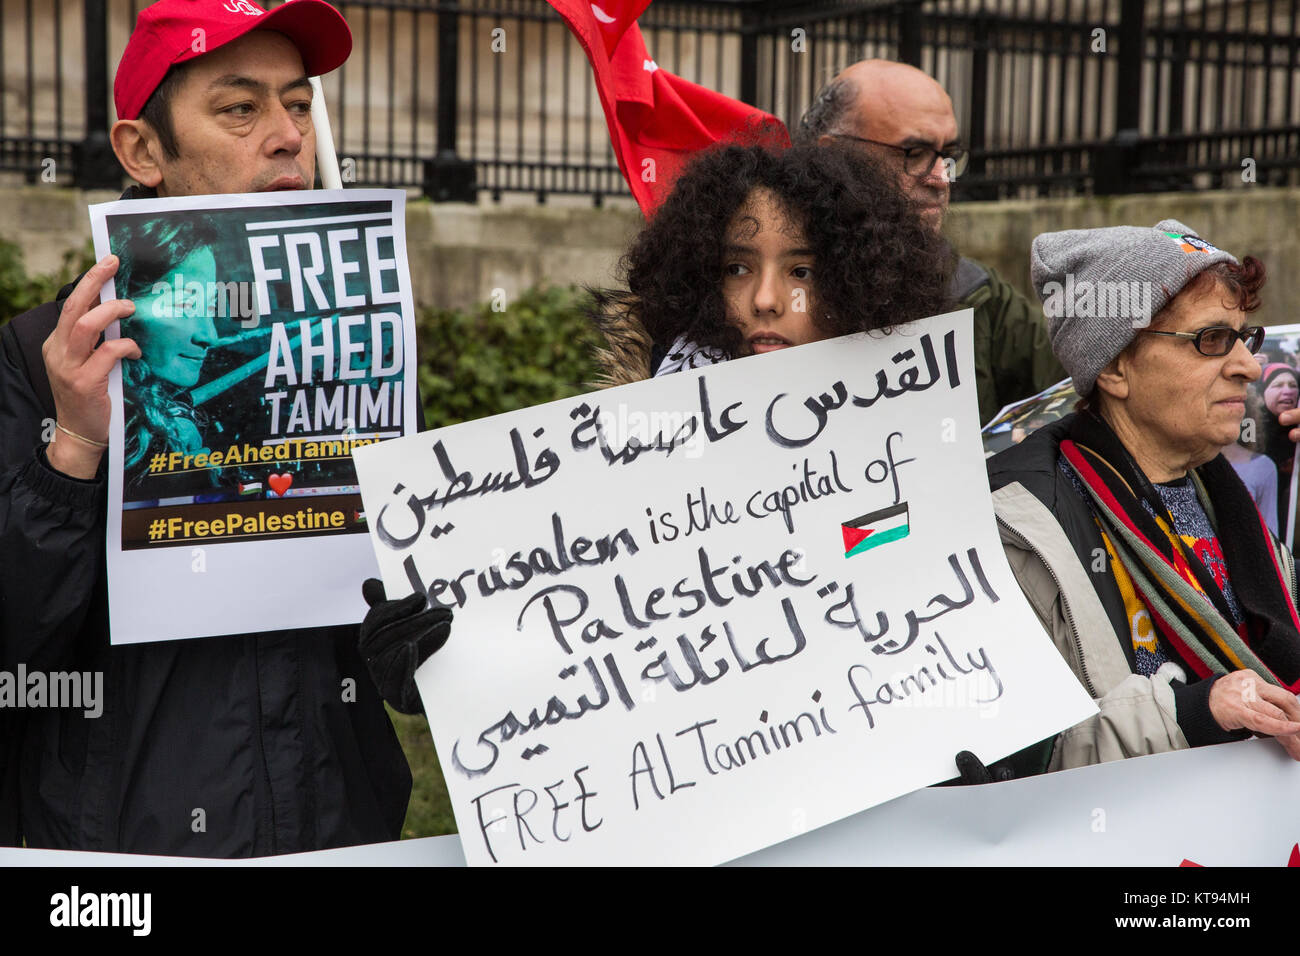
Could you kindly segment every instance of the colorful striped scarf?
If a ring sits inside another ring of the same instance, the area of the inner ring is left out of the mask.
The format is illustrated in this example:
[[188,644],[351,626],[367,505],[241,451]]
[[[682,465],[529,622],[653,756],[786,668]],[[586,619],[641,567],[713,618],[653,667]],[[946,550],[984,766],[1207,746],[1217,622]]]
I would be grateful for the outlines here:
[[1118,559],[1117,579],[1126,574],[1166,643],[1184,666],[1200,678],[1249,668],[1266,680],[1296,693],[1300,688],[1300,619],[1292,596],[1292,562],[1273,537],[1248,492],[1230,465],[1220,456],[1189,473],[1201,503],[1217,533],[1234,591],[1245,617],[1244,634],[1234,629],[1226,601],[1212,574],[1175,531],[1172,517],[1160,496],[1111,429],[1099,418],[1087,412],[1073,416],[1069,438],[1061,443],[1061,453],[1085,489],[1114,560]]

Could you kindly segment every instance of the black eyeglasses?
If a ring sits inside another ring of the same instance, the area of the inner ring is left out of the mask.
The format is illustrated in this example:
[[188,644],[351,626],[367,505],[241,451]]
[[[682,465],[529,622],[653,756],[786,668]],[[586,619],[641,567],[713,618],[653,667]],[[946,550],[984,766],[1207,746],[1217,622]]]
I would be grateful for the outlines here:
[[1257,353],[1262,346],[1266,330],[1263,326],[1248,327],[1240,330],[1227,326],[1210,326],[1195,333],[1160,331],[1140,328],[1139,332],[1191,339],[1199,353],[1208,357],[1221,357],[1227,355],[1240,339],[1251,354]]
[[903,164],[905,172],[909,175],[918,178],[926,176],[934,166],[936,158],[943,160],[945,168],[945,175],[951,181],[963,174],[967,167],[969,159],[969,153],[965,147],[955,146],[939,150],[926,146],[915,146],[905,147],[848,134],[830,134],[837,138],[845,138],[860,142],[877,145],[903,153]]

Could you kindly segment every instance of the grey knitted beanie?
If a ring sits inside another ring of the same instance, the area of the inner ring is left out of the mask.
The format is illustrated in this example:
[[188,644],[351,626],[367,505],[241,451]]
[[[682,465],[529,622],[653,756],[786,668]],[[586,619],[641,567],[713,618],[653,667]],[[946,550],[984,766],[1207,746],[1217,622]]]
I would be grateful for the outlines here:
[[1043,304],[1053,351],[1072,377],[1076,392],[1085,397],[1093,390],[1098,373],[1129,344],[1140,330],[1202,270],[1220,262],[1238,263],[1235,257],[1203,240],[1184,224],[1169,218],[1151,227],[1124,226],[1043,233],[1033,240],[1031,254],[1031,280]]

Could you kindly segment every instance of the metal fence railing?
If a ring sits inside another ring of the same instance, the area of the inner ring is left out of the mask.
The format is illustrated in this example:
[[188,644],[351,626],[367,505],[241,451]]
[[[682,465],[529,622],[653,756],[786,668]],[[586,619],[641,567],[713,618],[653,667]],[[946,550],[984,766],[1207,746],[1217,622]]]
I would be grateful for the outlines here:
[[[1300,0],[785,0],[656,0],[639,19],[648,49],[662,68],[779,115],[792,129],[820,86],[848,63],[871,55],[911,62],[932,73],[948,90],[973,159],[955,198],[1119,193],[1228,186],[1247,181],[1300,183]],[[349,0],[337,4],[355,31],[354,55],[325,82],[345,179],[354,183],[413,187],[436,199],[471,199],[477,194],[583,195],[596,201],[625,194],[585,56],[556,13],[542,0]],[[107,145],[112,71],[143,0],[0,0],[0,169],[36,180],[54,163],[62,181],[88,186],[118,185],[122,176]]]

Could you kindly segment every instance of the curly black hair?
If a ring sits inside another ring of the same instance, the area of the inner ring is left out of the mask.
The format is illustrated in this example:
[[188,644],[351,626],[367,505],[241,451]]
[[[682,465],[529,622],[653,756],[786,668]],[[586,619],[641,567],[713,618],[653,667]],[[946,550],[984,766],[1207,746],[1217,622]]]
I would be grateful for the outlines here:
[[742,334],[727,321],[722,289],[727,228],[755,189],[767,188],[778,198],[784,215],[801,229],[815,257],[813,288],[819,312],[812,320],[827,337],[889,327],[945,311],[951,306],[950,281],[957,259],[950,245],[928,225],[896,184],[895,175],[852,146],[799,146],[788,148],[725,145],[702,152],[680,174],[671,192],[619,262],[628,291],[605,297],[632,306],[653,341],[668,346],[680,336],[700,346],[716,348],[734,358],[742,353]]

